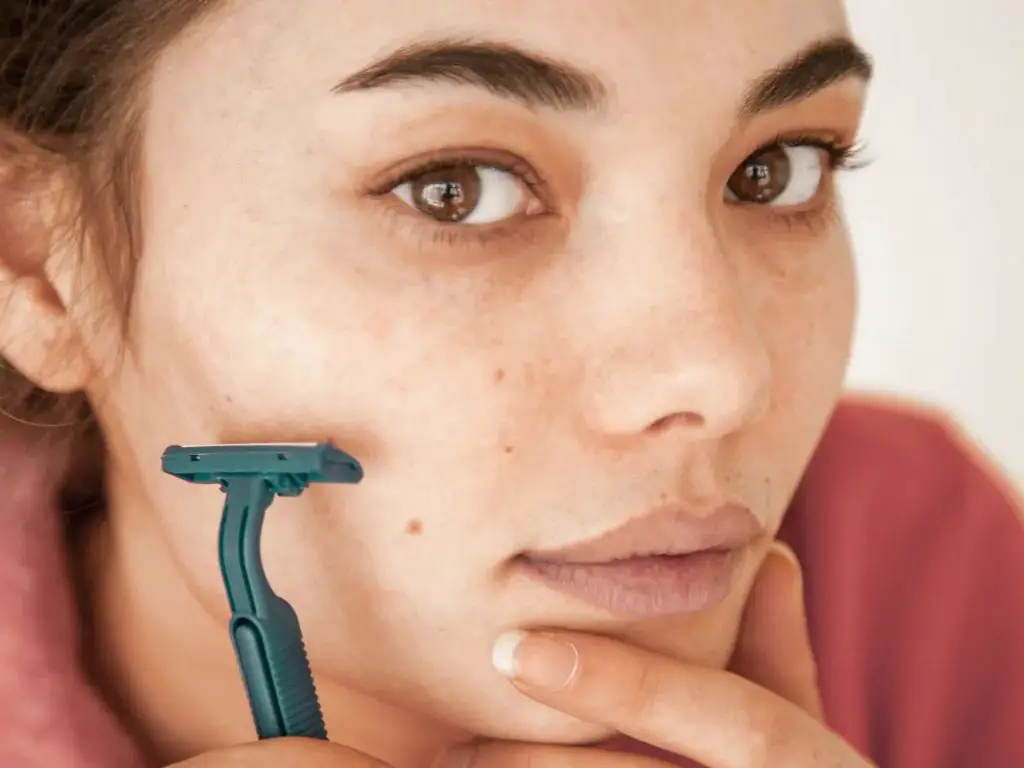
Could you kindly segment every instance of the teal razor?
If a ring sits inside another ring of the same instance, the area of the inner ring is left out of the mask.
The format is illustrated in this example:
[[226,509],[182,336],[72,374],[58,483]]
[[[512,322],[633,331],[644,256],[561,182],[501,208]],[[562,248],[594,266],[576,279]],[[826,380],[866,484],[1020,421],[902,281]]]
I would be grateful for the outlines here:
[[265,513],[277,496],[297,497],[312,483],[359,483],[363,477],[362,467],[355,458],[329,444],[319,444],[267,444],[196,447],[169,446],[162,457],[163,472],[195,484],[219,484],[226,497],[220,526],[219,549],[221,571],[232,613],[229,630],[248,697],[258,738],[297,737],[328,739],[297,615],[290,604],[272,591],[262,566],[260,542]]

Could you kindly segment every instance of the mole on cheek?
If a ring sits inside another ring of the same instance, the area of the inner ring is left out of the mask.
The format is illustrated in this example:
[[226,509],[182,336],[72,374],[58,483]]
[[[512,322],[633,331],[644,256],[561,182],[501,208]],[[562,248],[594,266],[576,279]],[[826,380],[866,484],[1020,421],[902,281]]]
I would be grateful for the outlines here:
[[494,383],[498,383],[502,382],[505,378],[506,374],[504,368],[499,368],[494,371],[493,378]]
[[418,536],[422,534],[423,528],[422,520],[413,518],[407,523],[405,531],[408,535]]

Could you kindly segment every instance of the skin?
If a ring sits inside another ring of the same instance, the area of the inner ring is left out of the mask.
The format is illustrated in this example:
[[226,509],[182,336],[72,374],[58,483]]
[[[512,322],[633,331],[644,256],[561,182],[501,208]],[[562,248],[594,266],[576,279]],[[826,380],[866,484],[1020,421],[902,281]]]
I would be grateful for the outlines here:
[[[870,768],[871,764],[825,726],[815,664],[804,611],[803,580],[797,558],[784,544],[774,543],[761,565],[747,601],[739,635],[728,672],[687,664],[616,641],[587,634],[548,631],[528,634],[518,646],[510,679],[521,693],[554,709],[591,722],[600,722],[657,749],[665,759],[621,751],[621,741],[586,747],[481,740],[443,752],[429,764],[436,768],[662,768],[699,763],[710,768],[765,768],[782,765],[810,768]],[[257,768],[291,763],[316,768],[376,768],[382,764],[365,755],[336,745],[307,740],[276,739],[207,754],[180,764],[178,768]]]
[[[802,579],[796,557],[783,545],[774,545],[762,564],[748,600],[741,632],[728,672],[688,665],[605,638],[562,632],[527,635],[517,650],[513,682],[524,695],[585,720],[602,723],[670,755],[682,755],[710,768],[762,768],[785,765],[807,768],[869,768],[869,763],[851,747],[825,727],[814,659],[803,609]],[[508,743],[482,742],[450,751],[435,764],[455,768],[551,768],[581,765],[591,768],[659,768],[677,764],[621,754],[615,750]],[[571,667],[557,665],[557,659],[572,658]]]
[[[267,575],[300,615],[331,738],[395,766],[417,766],[471,736],[569,744],[591,742],[629,728],[603,712],[544,706],[510,685],[490,665],[491,644],[507,629],[549,627],[610,637],[688,668],[723,669],[733,653],[751,584],[840,391],[850,346],[855,297],[851,251],[830,178],[796,219],[770,207],[730,204],[723,195],[728,179],[750,154],[782,133],[856,139],[864,84],[845,80],[805,101],[744,120],[737,116],[749,84],[813,43],[848,31],[840,1],[572,2],[450,0],[444,4],[358,0],[244,0],[217,12],[169,46],[155,66],[143,136],[142,227],[146,235],[127,340],[109,319],[118,311],[72,243],[57,242],[44,266],[47,285],[6,282],[0,351],[44,387],[89,391],[111,448],[110,509],[82,536],[80,565],[96,676],[163,764],[251,739],[252,727],[224,626],[228,611],[216,559],[218,494],[162,476],[157,458],[167,444],[331,440],[362,460],[367,480],[356,488],[317,488],[273,507],[263,540]],[[509,561],[524,550],[555,548],[590,539],[664,503],[699,504],[724,498],[748,505],[763,527],[727,601],[709,611],[643,622],[612,617],[522,577]],[[515,43],[595,73],[610,95],[604,109],[581,112],[529,107],[470,86],[434,85],[334,94],[335,82],[410,41],[453,35]],[[522,159],[545,184],[527,211],[477,238],[466,226],[446,229],[378,187],[428,153],[484,147]],[[38,228],[54,223],[44,205]]]

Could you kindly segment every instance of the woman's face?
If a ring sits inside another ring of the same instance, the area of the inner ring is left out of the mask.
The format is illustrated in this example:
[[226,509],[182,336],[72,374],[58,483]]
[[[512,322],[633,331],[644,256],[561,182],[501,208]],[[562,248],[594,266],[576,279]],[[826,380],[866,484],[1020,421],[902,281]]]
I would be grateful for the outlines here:
[[[491,644],[502,631],[554,625],[612,634],[700,664],[726,664],[749,584],[838,395],[847,358],[855,300],[851,254],[834,190],[829,149],[855,141],[866,76],[837,0],[658,1],[449,0],[439,3],[354,0],[247,0],[207,19],[171,46],[157,63],[144,130],[142,248],[126,359],[94,392],[114,453],[112,525],[125,531],[135,584],[162,579],[159,591],[187,596],[219,623],[227,612],[215,556],[220,495],[161,475],[159,456],[166,445],[330,440],[362,461],[366,479],[358,486],[316,488],[271,509],[263,543],[269,579],[300,615],[329,721],[353,690],[478,731],[534,739],[587,739],[602,733],[524,700],[490,666]],[[705,606],[704,582],[682,587],[702,610],[665,614],[674,598],[598,605],[540,579],[520,557],[587,541],[662,509],[702,519],[726,502],[747,507],[760,532],[739,560],[728,597]],[[210,642],[224,646],[222,624],[211,624]],[[108,340],[86,336],[99,358]]]

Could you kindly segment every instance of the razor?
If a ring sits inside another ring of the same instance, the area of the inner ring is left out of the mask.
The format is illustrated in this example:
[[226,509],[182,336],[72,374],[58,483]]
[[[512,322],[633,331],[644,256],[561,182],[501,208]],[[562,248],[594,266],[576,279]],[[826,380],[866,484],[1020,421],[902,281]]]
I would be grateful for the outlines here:
[[265,514],[277,496],[297,497],[312,483],[359,483],[364,475],[357,459],[327,443],[319,444],[263,444],[196,447],[170,446],[162,456],[163,472],[196,484],[218,484],[226,496],[219,531],[219,554],[221,571],[231,610],[229,630],[259,739],[286,737],[328,738],[298,618],[291,605],[272,591],[262,564],[260,543]]

